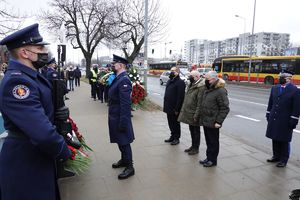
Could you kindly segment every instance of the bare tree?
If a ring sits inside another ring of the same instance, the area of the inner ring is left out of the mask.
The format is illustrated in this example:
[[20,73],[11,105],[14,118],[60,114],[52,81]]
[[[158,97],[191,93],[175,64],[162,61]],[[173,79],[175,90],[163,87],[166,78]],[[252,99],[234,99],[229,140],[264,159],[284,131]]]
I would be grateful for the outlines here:
[[[110,37],[108,41],[110,45],[117,48],[122,50],[129,62],[132,63],[139,53],[144,43],[145,2],[144,0],[118,0],[116,6],[117,10],[115,14],[115,22],[116,26],[112,30]],[[148,32],[149,42],[154,43],[162,39],[165,35],[167,30],[168,20],[160,5],[159,0],[149,0],[148,23]]]
[[79,48],[82,52],[85,58],[86,62],[87,72],[91,71],[90,70],[92,56],[98,44],[106,37],[108,30],[112,25],[111,20],[114,7],[111,1],[105,0],[53,0],[50,4],[52,10],[50,11],[43,12],[42,17],[46,23],[49,29],[57,33],[59,32],[61,26],[64,25],[66,29],[66,37],[71,43],[74,49]]
[[9,4],[4,0],[0,0],[0,36],[5,35],[6,35],[11,32],[19,29],[21,22],[25,17],[26,16],[21,17],[19,16],[14,12],[10,9],[8,8]]

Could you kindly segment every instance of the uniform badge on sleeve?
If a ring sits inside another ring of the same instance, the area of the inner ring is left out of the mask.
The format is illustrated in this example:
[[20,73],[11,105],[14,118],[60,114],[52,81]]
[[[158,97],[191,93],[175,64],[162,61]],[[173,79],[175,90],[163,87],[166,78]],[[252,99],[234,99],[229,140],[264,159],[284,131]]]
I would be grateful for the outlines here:
[[29,96],[30,92],[29,88],[27,86],[23,85],[18,85],[14,87],[12,93],[13,91],[13,96],[17,99],[25,99]]

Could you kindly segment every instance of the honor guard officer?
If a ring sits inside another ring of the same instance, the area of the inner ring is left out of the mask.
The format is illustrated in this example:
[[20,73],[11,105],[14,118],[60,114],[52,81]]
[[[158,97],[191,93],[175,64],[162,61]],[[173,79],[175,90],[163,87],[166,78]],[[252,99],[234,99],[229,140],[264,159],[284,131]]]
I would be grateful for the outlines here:
[[[51,84],[37,70],[47,64],[48,60],[48,54],[44,45],[49,44],[44,42],[38,30],[38,24],[34,24],[5,37],[0,43],[0,45],[6,45],[11,55],[7,71],[0,85],[0,108],[4,121],[4,126],[8,133],[8,137],[0,139],[0,200],[55,200],[60,199],[56,180],[55,165],[56,160],[66,160],[72,155],[64,139],[56,130],[55,126],[53,125],[54,115],[51,90]],[[54,113],[59,115],[64,113]]]
[[115,168],[125,167],[124,171],[117,177],[120,179],[125,179],[135,174],[135,172],[133,167],[132,154],[130,143],[132,143],[134,139],[134,135],[133,128],[131,120],[131,97],[132,87],[131,82],[126,71],[127,60],[119,56],[113,55],[113,62],[112,71],[116,74],[116,78],[113,81],[109,89],[108,95],[109,113],[109,125],[110,143],[117,143],[121,154],[121,159],[116,163],[112,164],[112,167]]
[[267,162],[276,162],[278,167],[285,167],[287,163],[289,158],[290,148],[290,144],[292,137],[293,129],[295,129],[298,123],[300,111],[300,93],[298,88],[291,83],[293,73],[286,70],[279,74],[279,84],[272,87],[266,114],[266,117],[268,122],[266,134],[266,137],[272,139],[273,157],[267,160]]
[[52,81],[54,79],[59,79],[59,74],[56,70],[56,63],[55,58],[52,58],[52,60],[51,58],[47,64],[48,65],[47,74],[46,76],[49,81]]

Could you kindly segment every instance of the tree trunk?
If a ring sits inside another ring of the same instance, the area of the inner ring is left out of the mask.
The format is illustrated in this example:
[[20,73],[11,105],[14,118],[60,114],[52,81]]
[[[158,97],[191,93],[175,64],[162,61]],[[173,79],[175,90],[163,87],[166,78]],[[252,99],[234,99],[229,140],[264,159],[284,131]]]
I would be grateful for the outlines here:
[[86,77],[90,72],[92,58],[92,55],[88,53],[84,55],[86,62]]

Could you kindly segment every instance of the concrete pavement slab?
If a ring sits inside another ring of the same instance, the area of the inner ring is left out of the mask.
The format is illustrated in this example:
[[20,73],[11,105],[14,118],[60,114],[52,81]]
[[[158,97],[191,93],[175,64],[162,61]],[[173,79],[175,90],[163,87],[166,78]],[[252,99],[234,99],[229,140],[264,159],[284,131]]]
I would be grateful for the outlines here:
[[60,180],[59,184],[61,191],[62,200],[146,200],[150,199],[167,200],[187,200],[191,199],[212,200],[235,200],[239,199],[248,200],[279,200],[288,199],[288,193],[293,189],[300,188],[300,168],[289,162],[286,168],[280,169],[265,161],[270,155],[254,147],[246,144],[221,132],[220,143],[220,154],[217,167],[207,168],[199,165],[198,161],[205,158],[206,146],[202,128],[200,150],[199,154],[190,156],[182,151],[192,144],[187,124],[182,126],[182,135],[179,145],[173,146],[164,142],[170,135],[165,114],[160,111],[133,111],[133,123],[136,140],[132,143],[134,163],[136,175],[126,180],[121,181],[116,178],[123,169],[112,169],[111,164],[120,159],[120,154],[116,144],[110,144],[108,132],[107,105],[98,101],[94,101],[90,97],[90,88],[88,84],[83,83],[80,87],[69,93],[67,104],[70,108],[72,117],[76,121],[80,131],[85,137],[87,142],[94,150],[90,155],[93,160],[89,170],[80,176]]

